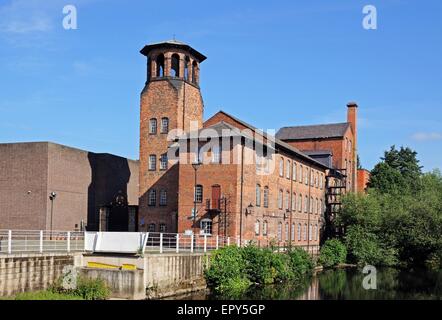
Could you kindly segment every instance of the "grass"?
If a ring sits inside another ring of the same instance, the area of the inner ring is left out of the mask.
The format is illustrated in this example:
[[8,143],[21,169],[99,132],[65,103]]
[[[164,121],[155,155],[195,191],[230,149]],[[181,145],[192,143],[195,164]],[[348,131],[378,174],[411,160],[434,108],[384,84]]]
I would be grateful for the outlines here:
[[10,297],[6,297],[0,298],[0,300],[84,300],[81,296],[70,294],[66,294],[58,293],[47,290],[43,291],[27,292],[17,294],[17,295]]

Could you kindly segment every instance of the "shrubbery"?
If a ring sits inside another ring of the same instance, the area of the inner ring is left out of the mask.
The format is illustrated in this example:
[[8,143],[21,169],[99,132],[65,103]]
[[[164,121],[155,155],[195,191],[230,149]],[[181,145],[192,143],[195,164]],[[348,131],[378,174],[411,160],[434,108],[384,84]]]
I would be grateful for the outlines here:
[[319,262],[323,267],[327,268],[335,266],[342,263],[346,263],[347,250],[344,244],[340,241],[336,239],[330,239],[332,240],[327,240],[321,249],[319,258]]
[[288,253],[278,253],[266,248],[261,248],[252,245],[242,248],[231,246],[222,248],[214,252],[211,257],[209,266],[205,271],[205,275],[208,285],[217,293],[227,293],[234,296],[248,288],[252,284],[269,284],[286,280],[299,279],[303,276],[310,274],[314,266],[313,262],[308,253],[301,249],[295,249]]

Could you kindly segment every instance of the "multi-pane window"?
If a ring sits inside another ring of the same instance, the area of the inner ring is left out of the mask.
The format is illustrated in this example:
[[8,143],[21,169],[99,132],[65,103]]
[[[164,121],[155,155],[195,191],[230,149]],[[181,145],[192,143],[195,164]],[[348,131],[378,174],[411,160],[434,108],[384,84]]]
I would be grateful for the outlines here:
[[300,240],[301,242],[301,231],[302,233],[301,228],[302,228],[300,222],[298,225],[297,232],[298,238],[297,236],[299,242]]
[[279,162],[279,174],[282,178],[284,174],[284,160],[282,157]]
[[297,165],[294,161],[293,163],[292,176],[292,178],[295,182],[297,178]]
[[316,198],[315,203],[315,214],[318,214],[319,208],[319,202],[318,198]]
[[156,200],[157,196],[156,191],[155,189],[151,189],[148,194],[148,205],[151,206],[156,206]]
[[260,221],[258,220],[256,220],[255,225],[255,235],[259,236],[260,234]]
[[167,191],[165,190],[161,190],[160,193],[160,206],[166,206],[167,204]]
[[308,203],[309,201],[308,196],[305,196],[304,211],[306,213],[308,213],[309,203]]
[[282,241],[282,224],[280,221],[278,224],[278,229],[277,236],[279,241]]
[[264,221],[263,224],[263,234],[265,237],[268,233],[268,225],[267,221]]
[[165,117],[161,119],[161,133],[168,133],[169,131],[169,119]]
[[202,185],[198,185],[194,187],[196,188],[195,189],[194,200],[197,203],[202,203],[203,199],[203,187]]
[[267,208],[269,207],[269,189],[267,186],[264,188],[263,203],[264,207]]
[[288,241],[289,237],[289,224],[290,223],[286,222],[285,227],[285,240]]
[[323,187],[323,175],[321,172],[320,179],[320,189],[324,188]]
[[318,239],[318,227],[319,226],[315,225],[314,230],[314,240],[317,241]]
[[289,210],[290,208],[289,204],[290,202],[290,192],[288,191],[286,192],[285,205],[285,209]]
[[286,178],[289,179],[290,179],[290,171],[291,165],[289,160],[287,160],[286,165]]
[[298,211],[301,212],[302,212],[302,205],[303,199],[302,194],[299,195],[298,206]]
[[278,207],[279,209],[283,209],[283,191],[281,190],[279,190],[278,195]]
[[152,134],[156,134],[157,132],[157,119],[153,118],[151,120],[150,118],[149,125],[149,133]]
[[160,160],[160,170],[167,170],[168,166],[168,160],[167,153],[165,153],[161,155]]
[[154,223],[150,223],[152,224],[149,224],[148,228],[148,232],[155,232],[155,227],[156,227]]
[[314,211],[314,200],[312,196],[310,199],[310,213],[313,213]]
[[305,242],[307,239],[307,224],[304,224],[303,239]]
[[214,146],[214,148],[213,146],[211,150],[212,156],[212,163],[220,163],[220,158],[221,160],[220,154],[220,150],[219,146]]
[[310,185],[313,187],[315,184],[314,179],[315,175],[313,169],[311,169],[310,176]]
[[156,169],[156,155],[149,155],[149,164],[148,166],[150,171],[155,171]]
[[203,219],[202,221],[201,219],[201,224],[200,226],[203,233],[203,234],[210,235],[212,234],[212,220],[208,219]]
[[310,223],[309,228],[309,241],[312,241],[312,226]]
[[303,167],[304,166],[300,165],[299,176],[299,182],[302,183],[303,181]]
[[305,173],[305,185],[308,185],[309,181],[309,170],[310,169],[306,168]]
[[295,239],[295,223],[292,223],[291,234],[291,240],[294,241]]
[[261,187],[258,183],[256,186],[256,206],[259,207],[261,206]]
[[160,224],[159,229],[160,233],[162,233],[166,232],[166,224],[162,224],[164,223]]
[[292,198],[292,206],[291,210],[294,211],[296,211],[296,193],[293,193]]

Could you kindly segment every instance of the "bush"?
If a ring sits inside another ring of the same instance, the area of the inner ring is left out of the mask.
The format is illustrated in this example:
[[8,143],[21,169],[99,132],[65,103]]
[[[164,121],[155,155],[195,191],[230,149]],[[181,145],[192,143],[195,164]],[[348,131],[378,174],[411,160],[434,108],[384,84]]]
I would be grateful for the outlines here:
[[49,291],[37,291],[35,292],[26,292],[17,294],[13,299],[18,300],[83,300],[83,298],[77,295],[71,294],[66,294]]
[[250,281],[247,277],[246,272],[246,264],[240,248],[233,246],[228,246],[215,251],[211,256],[209,266],[205,271],[205,275],[208,286],[214,288],[216,292],[221,293],[228,291],[232,289],[236,290],[239,288],[246,288],[250,285]]
[[332,240],[327,240],[320,250],[319,262],[322,266],[326,268],[335,266],[342,263],[345,263],[347,254],[347,250],[344,244],[340,241],[336,239],[330,239]]
[[269,284],[274,282],[277,275],[277,271],[273,265],[272,261],[274,258],[274,254],[271,250],[267,249],[261,249],[255,246],[248,246],[242,249],[242,256],[244,260],[245,266],[245,272],[249,280],[255,283],[264,284]]
[[110,291],[105,282],[101,278],[95,279],[91,279],[79,277],[77,281],[77,288],[73,291],[75,295],[79,296],[86,300],[104,300],[108,298],[110,294]]
[[298,248],[294,248],[288,253],[290,270],[291,269],[295,278],[300,279],[305,275],[309,275],[313,272],[314,265],[313,261],[309,255],[305,250]]

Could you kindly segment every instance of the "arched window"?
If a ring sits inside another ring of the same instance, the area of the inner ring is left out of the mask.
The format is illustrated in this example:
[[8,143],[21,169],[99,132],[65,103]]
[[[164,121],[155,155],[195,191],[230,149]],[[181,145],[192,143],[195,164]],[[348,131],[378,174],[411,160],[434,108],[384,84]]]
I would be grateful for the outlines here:
[[255,225],[255,235],[259,236],[260,234],[260,221],[258,220],[256,220]]
[[314,211],[314,200],[312,196],[310,199],[310,213],[313,213]]
[[203,199],[203,186],[201,185],[196,185],[195,189],[194,200],[194,201],[198,203],[202,203]]
[[302,227],[300,222],[298,225],[297,231],[298,241],[301,241],[301,236],[302,230],[301,232]]
[[299,182],[302,183],[303,181],[303,167],[304,166],[300,165],[299,174]]
[[283,209],[283,190],[279,190],[278,197],[278,207],[279,209]]
[[305,223],[304,225],[303,240],[306,241],[307,239],[307,224]]
[[291,210],[294,211],[296,211],[296,193],[293,193],[292,198],[292,206]]
[[147,81],[149,81],[151,77],[151,60],[149,56],[147,59]]
[[184,79],[188,81],[189,79],[189,70],[190,60],[188,56],[185,57],[184,74]]
[[261,206],[261,187],[258,183],[256,186],[256,206],[259,207]]
[[314,230],[314,238],[316,242],[318,239],[318,227],[319,226],[315,225]]
[[282,157],[279,162],[279,174],[282,178],[284,174],[284,160]]
[[267,236],[268,232],[268,223],[269,222],[265,221],[263,223],[263,235],[266,236]]
[[151,118],[153,119],[150,119],[149,124],[149,134],[156,134],[157,132],[157,120],[155,118]]
[[309,228],[309,241],[312,241],[312,226],[310,223]]
[[295,223],[292,223],[291,234],[291,241],[294,241],[295,239]]
[[294,161],[293,163],[292,176],[292,178],[295,182],[297,178],[297,165]]
[[290,192],[288,191],[286,192],[285,205],[285,209],[290,210]]
[[286,163],[286,178],[289,179],[290,179],[290,174],[291,164],[289,160],[287,160]]
[[173,77],[180,77],[180,58],[178,54],[173,54],[171,60],[171,74],[169,74]]
[[285,240],[288,241],[289,237],[289,224],[290,223],[286,222],[285,227]]
[[164,63],[165,61],[164,56],[165,55],[161,54],[157,56],[156,61],[156,77],[163,77],[164,75]]
[[263,202],[264,207],[267,208],[269,207],[269,189],[266,185],[266,187],[264,187],[264,191]]
[[302,212],[302,206],[303,198],[301,193],[299,196],[298,207],[298,211],[301,212]]
[[309,199],[307,195],[305,196],[304,211],[306,213],[308,213],[309,205]]
[[169,131],[169,118],[165,117],[164,116],[161,120],[161,133],[168,133]]
[[282,222],[279,222],[278,225],[278,231],[277,236],[279,241],[282,241]]
[[192,66],[192,83],[196,84],[198,80],[197,79],[198,65],[196,61],[193,61]]

